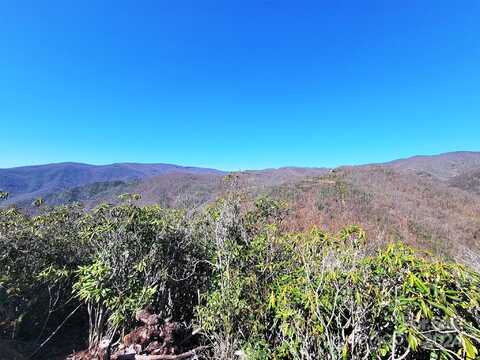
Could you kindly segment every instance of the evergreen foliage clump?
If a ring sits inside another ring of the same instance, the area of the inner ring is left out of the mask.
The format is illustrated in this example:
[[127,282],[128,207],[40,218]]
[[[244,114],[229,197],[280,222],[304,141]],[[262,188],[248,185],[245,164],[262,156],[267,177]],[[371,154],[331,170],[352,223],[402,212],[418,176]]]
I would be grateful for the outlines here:
[[349,226],[333,234],[315,227],[305,232],[292,233],[285,231],[283,221],[288,210],[285,204],[264,197],[252,202],[229,188],[224,198],[196,212],[162,208],[158,206],[136,206],[139,196],[124,194],[120,205],[101,205],[90,212],[77,205],[50,209],[40,204],[39,215],[29,215],[12,208],[0,209],[0,327],[2,338],[27,340],[35,354],[48,354],[48,346],[61,338],[69,323],[77,327],[85,342],[77,346],[93,347],[105,340],[111,345],[135,327],[135,312],[148,306],[163,319],[171,319],[199,329],[200,341],[210,348],[208,356],[213,359],[425,359],[480,359],[480,275],[464,266],[441,260],[400,243],[377,247],[371,245],[364,230],[358,226]]
[[[330,234],[315,228],[306,233],[282,233],[275,224],[264,225],[248,236],[244,229],[249,227],[239,222],[219,222],[228,229],[217,235],[217,250],[213,259],[214,269],[211,291],[205,295],[203,304],[197,308],[197,319],[207,333],[213,346],[214,358],[229,359],[239,354],[251,359],[406,359],[475,359],[479,357],[480,341],[480,275],[460,265],[431,259],[426,254],[418,254],[410,247],[400,244],[392,244],[382,249],[368,249],[365,231],[356,226],[350,226],[335,234]],[[219,219],[231,219],[236,207],[224,206]]]

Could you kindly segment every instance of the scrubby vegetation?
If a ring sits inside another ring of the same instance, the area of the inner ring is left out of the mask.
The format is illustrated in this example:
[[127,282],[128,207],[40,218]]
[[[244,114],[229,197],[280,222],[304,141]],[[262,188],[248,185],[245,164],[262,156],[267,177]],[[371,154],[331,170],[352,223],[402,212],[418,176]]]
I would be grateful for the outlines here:
[[273,198],[287,201],[292,206],[292,214],[288,220],[288,228],[292,231],[300,231],[307,230],[314,224],[332,232],[336,232],[352,223],[361,225],[369,234],[369,241],[384,244],[401,241],[419,249],[430,251],[437,256],[473,266],[480,272],[480,244],[478,240],[480,232],[480,199],[473,194],[464,192],[438,181],[409,172],[400,172],[384,166],[368,166],[353,168],[343,168],[322,176],[306,178],[299,182],[277,186],[268,193]]
[[[196,334],[192,344],[205,346],[201,356],[216,359],[474,359],[480,358],[480,275],[464,265],[444,261],[400,243],[372,245],[365,231],[357,226],[347,226],[333,233],[314,227],[301,232],[289,232],[286,220],[289,211],[285,203],[261,197],[252,203],[233,187],[220,199],[196,212],[137,205],[138,196],[124,195],[120,205],[102,205],[89,212],[76,205],[42,209],[39,215],[29,216],[13,208],[0,210],[0,327],[3,338],[29,343],[24,350],[47,359],[62,345],[64,351],[101,348],[95,356],[106,357],[115,352],[124,336],[135,328],[138,311],[148,306],[163,321],[176,322]],[[145,349],[141,346],[134,351],[142,353]],[[65,341],[67,334],[76,341]]]

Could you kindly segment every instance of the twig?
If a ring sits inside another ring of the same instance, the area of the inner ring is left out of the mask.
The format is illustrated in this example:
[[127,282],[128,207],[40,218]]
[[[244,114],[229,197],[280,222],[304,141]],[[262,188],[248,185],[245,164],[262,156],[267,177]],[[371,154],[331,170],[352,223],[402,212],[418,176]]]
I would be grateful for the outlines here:
[[133,354],[122,355],[118,356],[117,360],[180,360],[189,358],[195,355],[200,352],[209,348],[208,346],[199,346],[199,347],[183,353],[175,355],[135,355],[132,357]]
[[83,304],[80,304],[69,314],[51,334],[47,339],[43,341],[40,345],[28,358],[32,358],[44,345],[50,341],[63,326],[76,312],[82,305]]

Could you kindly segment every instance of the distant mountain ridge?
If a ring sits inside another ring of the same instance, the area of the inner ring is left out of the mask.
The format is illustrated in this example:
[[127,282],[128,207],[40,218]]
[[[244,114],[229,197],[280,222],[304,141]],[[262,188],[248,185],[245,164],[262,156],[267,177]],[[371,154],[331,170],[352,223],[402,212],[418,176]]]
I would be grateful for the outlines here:
[[416,156],[404,159],[395,160],[384,164],[386,166],[400,170],[421,171],[429,174],[443,180],[447,180],[473,170],[480,169],[480,152],[466,151],[460,151],[428,156],[426,155]]
[[[17,204],[27,207],[36,197],[44,197],[48,205],[55,205],[79,201],[92,206],[103,201],[114,201],[121,192],[133,192],[142,194],[144,204],[158,202],[166,206],[179,206],[184,204],[178,198],[189,198],[194,203],[211,200],[219,191],[221,178],[227,173],[216,169],[163,164],[119,163],[107,165],[96,165],[68,162],[62,163],[19,167],[7,169],[0,169],[0,191],[10,192],[10,198],[1,205]],[[272,169],[242,171],[242,180],[246,186],[256,188],[257,193],[260,189],[266,190],[279,185],[298,182],[308,177],[317,177],[343,168],[352,169],[367,169],[377,166],[390,169],[399,173],[411,174],[424,178],[428,178],[440,183],[477,194],[480,190],[480,152],[454,152],[437,155],[427,156],[419,156],[378,164],[342,167],[335,169],[321,168],[287,167]]]
[[135,180],[142,180],[156,176],[175,173],[208,174],[220,174],[224,172],[214,169],[191,167],[186,167],[169,164],[155,164],[121,163],[106,165],[94,165],[68,162],[64,163],[19,167],[7,169],[0,169],[0,190],[10,192],[9,203],[19,202],[46,195],[94,183],[120,181],[125,182],[131,182]]

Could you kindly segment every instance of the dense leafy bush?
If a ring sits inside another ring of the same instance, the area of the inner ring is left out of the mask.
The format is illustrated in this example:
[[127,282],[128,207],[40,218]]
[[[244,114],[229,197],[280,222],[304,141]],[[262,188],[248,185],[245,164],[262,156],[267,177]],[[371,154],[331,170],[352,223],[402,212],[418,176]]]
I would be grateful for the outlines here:
[[[358,358],[397,359],[412,358],[425,359],[477,359],[480,342],[480,276],[459,265],[426,259],[418,255],[410,248],[397,243],[381,250],[368,250],[365,244],[366,236],[363,230],[355,226],[347,228],[334,235],[315,229],[308,233],[282,234],[275,225],[266,226],[252,237],[246,236],[241,223],[228,222],[224,224],[229,230],[217,235],[217,251],[214,258],[215,268],[212,289],[205,297],[205,303],[198,308],[198,319],[213,343],[213,358],[227,359],[243,353],[248,359],[354,359]],[[220,218],[228,218],[233,209],[225,207]],[[225,238],[225,232],[233,235]]]
[[233,359],[241,356],[252,359],[475,359],[480,357],[480,275],[458,264],[442,262],[399,243],[373,249],[361,227],[350,226],[334,234],[315,228],[307,232],[291,233],[285,231],[282,222],[287,211],[286,205],[263,197],[252,203],[231,189],[224,198],[195,213],[150,206],[135,206],[136,196],[125,195],[121,205],[102,205],[91,211],[74,206],[43,209],[39,215],[30,216],[13,209],[0,209],[0,326],[5,336],[27,340],[41,347],[55,335],[61,337],[66,323],[75,312],[85,314],[85,328],[89,328],[89,345],[93,346],[106,338],[111,343],[134,326],[136,311],[149,304],[163,319],[171,318],[201,328],[204,342],[211,347],[210,357],[216,359]]
[[153,305],[157,313],[164,318],[172,317],[178,320],[189,320],[196,301],[206,279],[208,269],[202,260],[206,258],[206,246],[195,234],[195,227],[189,222],[184,212],[175,210],[166,210],[156,206],[138,207],[129,203],[119,206],[101,206],[85,216],[85,226],[80,235],[92,250],[90,263],[79,268],[77,272],[78,278],[74,286],[74,291],[80,299],[88,304],[91,325],[90,342],[94,343],[106,335],[114,336],[118,330],[122,333],[131,327],[136,311],[148,305]]
[[64,320],[77,311],[86,311],[88,315],[89,343],[91,347],[106,337],[110,340],[133,327],[135,312],[148,304],[154,307],[154,311],[163,317],[190,322],[199,294],[205,288],[210,268],[206,261],[208,248],[204,234],[208,234],[206,217],[191,218],[183,211],[162,209],[157,206],[139,207],[134,204],[135,197],[125,196],[125,203],[115,206],[103,205],[89,212],[77,206],[46,209],[39,216],[28,216],[14,209],[0,209],[0,325],[5,337],[35,340],[39,346],[54,333],[63,331]]
[[0,210],[0,296],[1,300],[0,305],[3,323],[2,330],[8,333],[12,339],[18,336],[27,338],[34,335],[40,338],[45,327],[53,312],[58,311],[60,318],[69,308],[68,304],[72,296],[71,291],[72,279],[69,274],[86,261],[86,249],[78,240],[80,221],[84,212],[76,206],[57,208],[38,216],[32,217],[25,215],[14,209],[8,209]]

